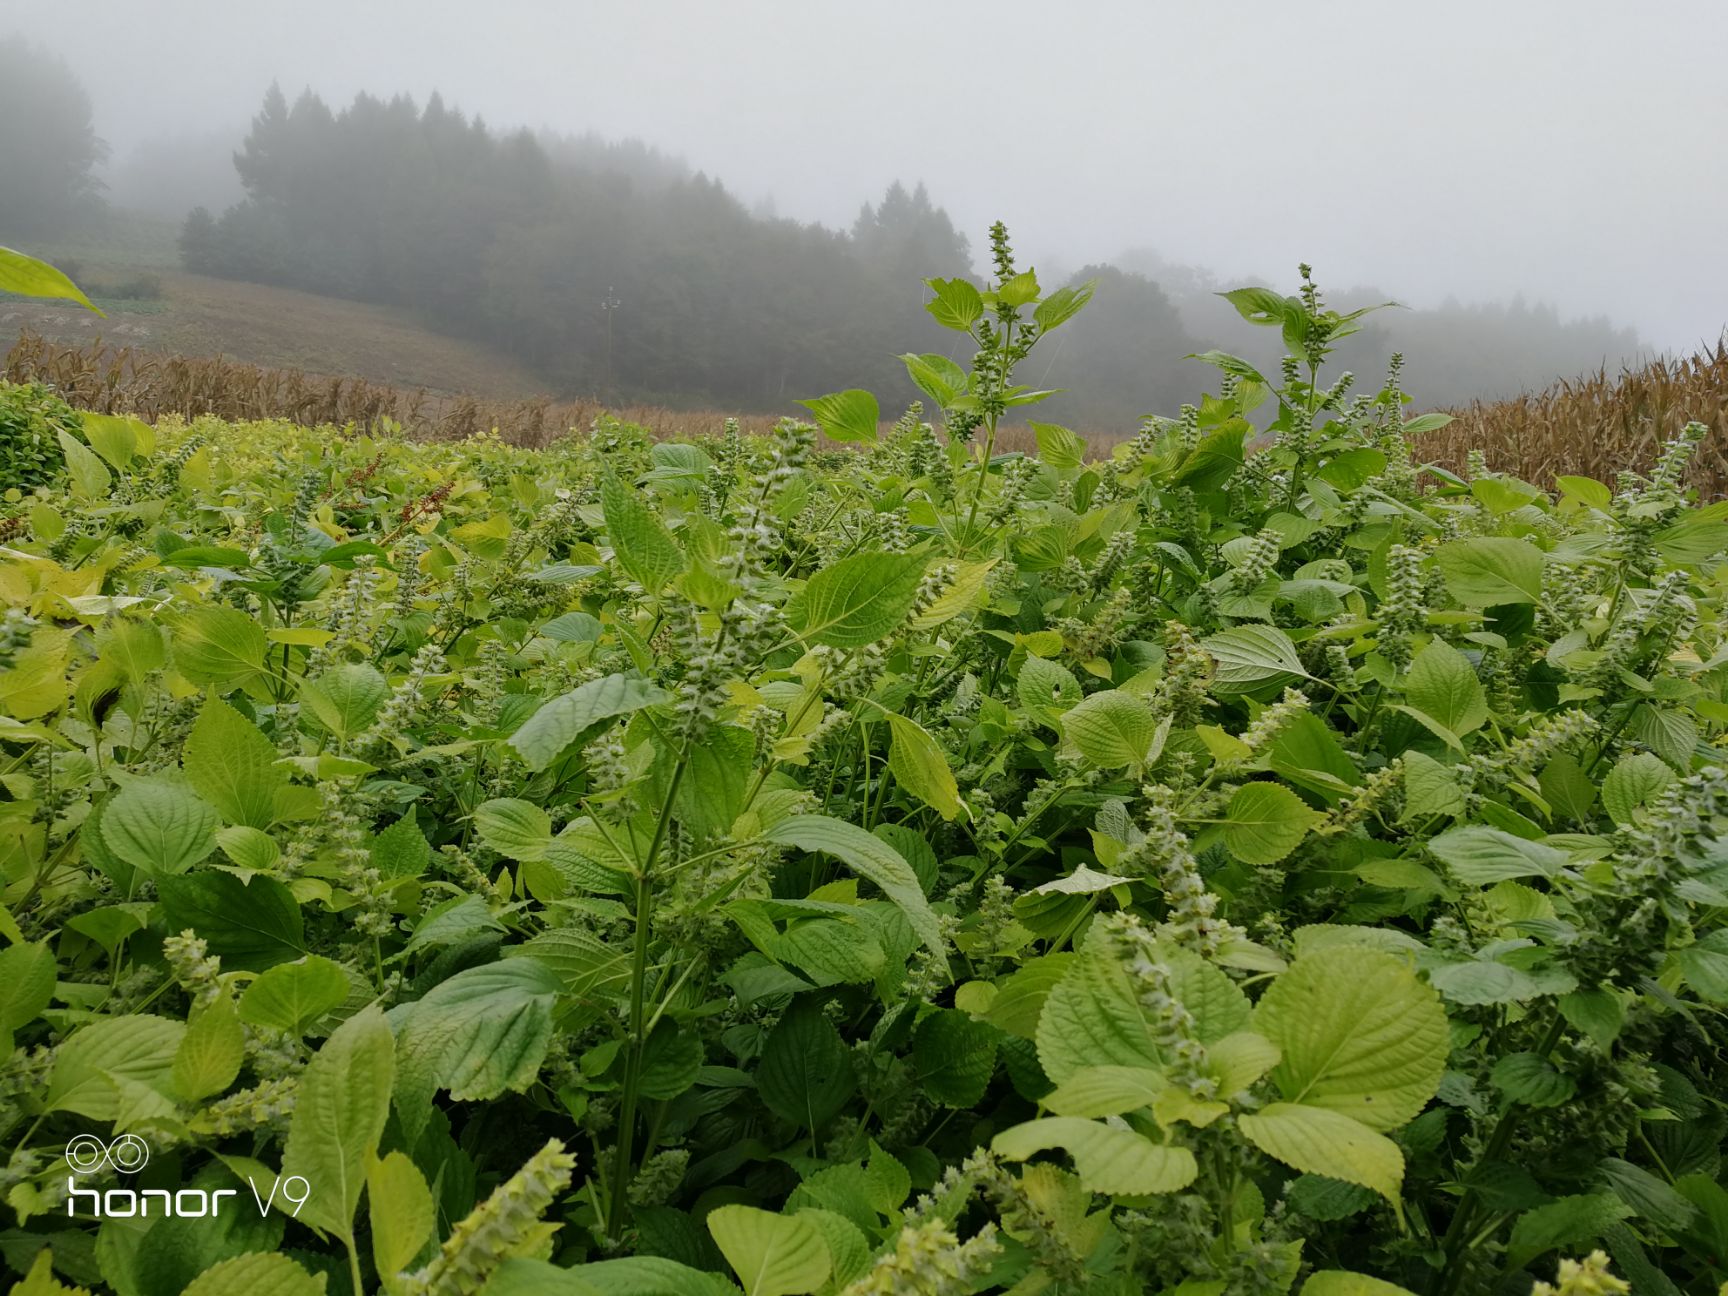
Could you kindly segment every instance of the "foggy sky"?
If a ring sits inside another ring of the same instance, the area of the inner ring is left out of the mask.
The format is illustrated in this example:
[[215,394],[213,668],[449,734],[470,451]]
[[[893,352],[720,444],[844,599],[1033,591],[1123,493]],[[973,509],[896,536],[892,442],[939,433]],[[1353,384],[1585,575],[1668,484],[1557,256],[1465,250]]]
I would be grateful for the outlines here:
[[892,180],[923,181],[979,249],[990,220],[1006,219],[1026,260],[1076,268],[1138,246],[1216,270],[1227,280],[1264,274],[1289,291],[1300,259],[1337,290],[1371,283],[1413,305],[1526,296],[1556,303],[1563,316],[1607,314],[1663,348],[1689,349],[1728,326],[1728,3],[1717,0],[1462,0],[1423,5],[1372,0],[1122,0],[851,0],[619,0],[609,3],[508,0],[250,0],[154,0],[81,4],[0,0],[0,35],[16,30],[64,55],[85,81],[116,162],[150,136],[244,128],[273,78],[291,98],[308,86],[338,108],[360,90],[425,98],[432,90],[491,123],[642,137],[721,179],[746,202],[771,195],[779,214],[843,227]]

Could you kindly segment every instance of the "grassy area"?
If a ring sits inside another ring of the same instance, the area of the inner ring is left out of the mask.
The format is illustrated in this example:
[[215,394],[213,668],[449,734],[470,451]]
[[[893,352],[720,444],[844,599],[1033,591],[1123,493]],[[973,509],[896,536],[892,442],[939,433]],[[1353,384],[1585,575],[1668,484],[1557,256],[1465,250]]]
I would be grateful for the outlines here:
[[89,227],[69,230],[55,238],[32,240],[28,251],[63,267],[72,264],[80,271],[123,272],[174,270],[180,267],[178,223],[134,212],[122,212]]

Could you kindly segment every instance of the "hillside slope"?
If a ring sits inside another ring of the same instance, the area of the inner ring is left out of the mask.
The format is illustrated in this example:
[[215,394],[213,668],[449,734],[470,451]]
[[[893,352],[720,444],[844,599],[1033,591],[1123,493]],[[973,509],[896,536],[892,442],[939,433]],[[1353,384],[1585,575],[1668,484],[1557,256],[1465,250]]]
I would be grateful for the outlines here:
[[[0,295],[0,340],[10,343],[25,328],[60,342],[87,344],[99,337],[110,344],[192,356],[220,355],[254,364],[360,378],[374,382],[496,399],[518,399],[545,392],[545,386],[528,369],[498,351],[428,330],[400,310],[274,287],[219,279],[166,269],[140,270],[138,260],[74,259],[77,271],[109,316],[103,320],[81,309]],[[160,281],[162,295],[156,299],[122,300],[101,296],[101,287],[146,272]]]

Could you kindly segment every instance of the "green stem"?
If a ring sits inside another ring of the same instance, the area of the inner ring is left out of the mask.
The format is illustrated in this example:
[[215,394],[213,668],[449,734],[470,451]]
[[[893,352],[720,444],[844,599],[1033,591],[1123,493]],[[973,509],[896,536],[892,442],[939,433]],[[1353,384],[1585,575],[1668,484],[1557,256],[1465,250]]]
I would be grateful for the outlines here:
[[627,1192],[631,1177],[635,1121],[647,1032],[645,1000],[653,898],[653,869],[671,819],[674,800],[689,763],[688,747],[677,759],[657,820],[648,851],[637,874],[634,914],[634,939],[631,976],[630,1038],[626,1055],[619,1124],[612,1175],[612,1203],[606,1219],[607,1232],[617,1238],[627,1205]]
[[1597,768],[1616,742],[1628,724],[1634,708],[1628,707],[1625,713],[1615,727],[1602,742],[1595,756],[1585,771],[1586,776],[1592,776]]
[[[1469,1248],[1470,1230],[1479,1202],[1473,1188],[1467,1187],[1441,1241],[1441,1248],[1445,1257],[1444,1266],[1431,1290],[1435,1296],[1449,1296],[1457,1287],[1463,1276],[1459,1260]],[[1511,1103],[1501,1114],[1477,1165],[1484,1165],[1499,1159],[1514,1136],[1521,1104]],[[1546,1059],[1560,1040],[1565,1028],[1565,1019],[1557,1012],[1537,1051],[1539,1057]]]
[[884,760],[879,780],[875,805],[864,825],[867,831],[872,831],[880,823],[885,806],[886,794],[891,778],[891,771]]
[[1075,784],[1066,782],[1055,791],[1046,802],[1029,813],[1026,813],[1003,843],[1001,850],[1002,857],[1006,858],[1007,853],[1031,827],[1035,823],[1058,804],[1066,794],[1074,789]]
[[963,556],[969,546],[975,520],[980,504],[983,491],[987,480],[997,432],[997,419],[993,415],[989,422],[979,477],[965,525],[960,537],[961,543],[961,555]]
[[[1000,414],[993,411],[989,416],[986,440],[978,483],[974,493],[965,528],[961,536],[962,556],[970,543],[974,523],[988,476]],[[1013,319],[1005,321],[1001,344],[1002,353],[1007,354],[1012,339]],[[1003,388],[1007,387],[1009,376],[1005,369],[1000,378]]]
[[351,1230],[342,1238],[347,1252],[353,1292],[357,1295],[364,1291],[361,1269],[358,1254]]

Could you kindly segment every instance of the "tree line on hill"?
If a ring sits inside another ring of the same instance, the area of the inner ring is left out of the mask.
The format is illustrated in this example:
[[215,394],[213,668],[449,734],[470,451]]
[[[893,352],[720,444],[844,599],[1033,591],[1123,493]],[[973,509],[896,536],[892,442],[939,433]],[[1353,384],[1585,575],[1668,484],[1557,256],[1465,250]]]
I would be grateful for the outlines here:
[[[966,339],[938,327],[922,312],[923,278],[967,272],[974,248],[922,186],[892,185],[844,231],[799,222],[744,203],[720,182],[641,142],[496,130],[433,97],[425,103],[363,94],[337,110],[309,91],[292,100],[272,85],[232,161],[242,196],[218,212],[199,206],[186,215],[179,242],[187,270],[404,308],[439,330],[501,348],[526,361],[556,393],[687,407],[787,410],[794,400],[853,385],[876,390],[887,412],[915,396],[897,355],[936,350],[964,362]],[[1241,325],[1205,272],[1129,252],[1115,265],[1090,265],[1070,278],[1100,281],[1094,301],[1023,379],[1066,392],[1040,411],[1089,431],[1128,433],[1143,413],[1172,413],[1211,377],[1189,354],[1222,345],[1276,368],[1276,337]],[[1563,323],[1550,309],[1516,306],[1380,313],[1341,357],[1373,380],[1396,347],[1414,351],[1410,388],[1426,404],[1513,392],[1635,353],[1637,337],[1602,320]],[[15,40],[0,44],[0,242],[53,231],[92,208],[104,153],[84,90],[64,64]],[[160,175],[199,178],[199,192],[221,192],[207,160],[180,159],[158,142],[152,155]],[[132,205],[173,211],[173,195],[136,193],[136,172],[122,170]]]

